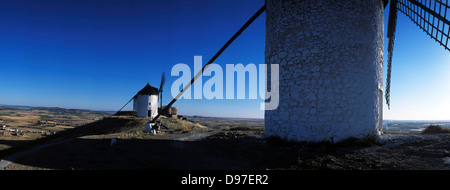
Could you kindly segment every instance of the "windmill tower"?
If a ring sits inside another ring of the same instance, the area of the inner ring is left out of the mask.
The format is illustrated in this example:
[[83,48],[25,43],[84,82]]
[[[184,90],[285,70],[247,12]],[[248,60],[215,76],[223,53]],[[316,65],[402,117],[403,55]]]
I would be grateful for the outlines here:
[[153,87],[147,83],[147,85],[143,88],[135,95],[123,106],[113,115],[120,115],[124,114],[120,111],[124,108],[132,101],[133,101],[133,111],[136,111],[136,116],[139,117],[143,117],[148,118],[152,120],[156,120],[159,116],[158,111],[158,100],[161,101],[161,106],[162,104],[162,89],[165,82],[165,77],[163,71],[159,90],[158,88]]
[[[349,138],[362,138],[373,135],[378,135],[382,127],[383,67],[384,13],[388,0],[283,0],[266,0],[266,37],[265,60],[266,64],[279,64],[279,105],[276,110],[265,110],[265,130],[266,136],[274,136],[290,141],[307,141],[311,142],[326,141],[335,142]],[[388,51],[388,69],[386,93],[386,99],[389,106],[390,73],[397,9],[405,14],[429,35],[448,49],[448,39],[450,31],[447,12],[448,4],[440,1],[392,0],[390,10],[388,36],[389,40]],[[269,79],[267,87],[271,86]],[[270,77],[270,70],[266,76]]]
[[137,117],[150,117],[150,119],[154,118],[158,113],[158,89],[151,86],[150,86],[148,82],[147,85],[138,92],[133,98],[133,108],[137,113]]
[[266,64],[279,64],[279,105],[277,109],[265,111],[266,136],[277,136],[288,141],[337,141],[351,137],[361,138],[370,135],[377,135],[382,125],[382,78],[384,22],[384,5],[383,0],[355,0],[307,1],[289,0],[285,1],[267,0],[266,5],[266,43],[265,56]]

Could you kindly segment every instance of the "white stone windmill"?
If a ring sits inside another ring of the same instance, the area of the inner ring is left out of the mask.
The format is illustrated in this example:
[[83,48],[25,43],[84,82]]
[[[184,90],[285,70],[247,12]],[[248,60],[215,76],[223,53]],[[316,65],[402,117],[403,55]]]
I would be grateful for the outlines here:
[[[382,127],[383,67],[384,41],[384,12],[389,0],[266,0],[266,4],[253,15],[227,42],[168,105],[169,108],[191,85],[197,78],[262,12],[266,11],[266,35],[265,64],[279,64],[279,106],[274,110],[265,110],[265,133],[267,137],[277,137],[289,141],[305,141],[312,142],[327,141],[336,142],[350,138],[362,138],[379,135]],[[401,11],[429,35],[448,50],[448,40],[450,32],[450,13],[449,0],[411,0],[392,0],[390,4],[388,36],[389,40],[388,51],[388,67],[386,93],[386,101],[389,105],[390,71],[395,30],[397,9]],[[266,72],[267,88],[271,87],[270,70]],[[158,115],[151,122],[156,121]]]
[[[311,142],[326,141],[335,142],[349,138],[364,138],[368,136],[376,136],[381,131],[382,125],[383,67],[384,33],[384,11],[388,0],[266,0],[266,39],[265,60],[266,64],[279,64],[279,96],[280,100],[278,109],[265,111],[265,132],[267,136],[274,136],[290,141],[307,141]],[[444,3],[440,1],[393,0],[390,5],[388,36],[389,40],[388,54],[388,73],[386,93],[386,99],[389,106],[390,71],[397,9],[405,14],[423,30],[447,49],[450,30],[447,12],[449,8],[448,0]]]
[[133,110],[135,110],[137,114],[137,117],[147,117],[154,118],[158,113],[158,97],[159,91],[157,88],[153,87],[147,83],[147,85],[138,92],[133,98]]

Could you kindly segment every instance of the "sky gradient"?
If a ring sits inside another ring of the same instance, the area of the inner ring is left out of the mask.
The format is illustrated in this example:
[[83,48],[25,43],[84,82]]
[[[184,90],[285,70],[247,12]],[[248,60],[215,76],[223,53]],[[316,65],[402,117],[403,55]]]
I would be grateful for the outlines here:
[[[178,77],[169,75],[172,67],[178,63],[185,63],[193,68],[195,55],[202,55],[204,65],[236,31],[264,4],[264,0],[205,0],[183,1],[179,0],[149,1],[107,1],[67,0],[62,1],[48,0],[39,1],[17,0],[0,0],[0,104],[90,109],[117,111],[138,91],[148,83],[158,88],[162,72],[166,72],[166,83],[163,89],[163,104],[167,104],[172,98],[170,91],[171,85]],[[384,119],[441,119],[450,120],[450,53],[424,33],[403,14],[399,14],[393,61],[391,91],[391,110],[384,106]],[[264,64],[265,26],[265,12],[214,62],[225,68],[225,64]],[[230,117],[242,117],[263,118],[263,112],[258,108],[262,100],[212,100],[180,99],[174,105],[179,109],[179,114]],[[385,50],[384,71],[386,71],[387,54]],[[385,38],[385,49],[387,48],[387,38]],[[203,76],[203,83],[209,78]]]

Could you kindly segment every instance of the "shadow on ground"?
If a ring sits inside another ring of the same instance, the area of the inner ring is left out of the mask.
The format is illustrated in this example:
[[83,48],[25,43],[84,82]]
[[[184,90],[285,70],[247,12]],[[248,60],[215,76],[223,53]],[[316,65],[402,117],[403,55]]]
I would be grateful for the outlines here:
[[[295,153],[287,149],[283,151],[278,150],[279,148],[264,144],[254,137],[247,137],[247,140],[239,139],[239,141],[214,139],[195,141],[161,140],[147,139],[119,139],[115,145],[110,146],[110,139],[76,139],[72,141],[51,146],[29,154],[14,160],[15,164],[30,166],[40,168],[70,170],[70,169],[95,170],[138,170],[142,169],[197,170],[216,170],[264,169],[271,168],[288,167],[289,159],[296,158]],[[22,168],[9,168],[7,169],[23,169]]]

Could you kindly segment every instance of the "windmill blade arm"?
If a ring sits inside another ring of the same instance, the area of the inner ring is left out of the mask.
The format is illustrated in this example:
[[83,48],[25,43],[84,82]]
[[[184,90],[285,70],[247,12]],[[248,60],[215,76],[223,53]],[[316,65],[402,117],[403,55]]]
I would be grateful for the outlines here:
[[[178,100],[181,96],[195,81],[203,72],[205,70],[209,67],[209,65],[213,63],[238,36],[240,36],[245,29],[257,18],[265,11],[266,7],[265,3],[244,25],[222,46],[219,50],[202,68],[191,80],[183,89],[175,98],[173,98],[171,102],[169,102],[163,110],[162,112],[166,112],[168,108],[172,106],[173,103]],[[162,113],[158,113],[158,115],[150,121],[152,123],[156,121]]]
[[115,115],[121,111],[127,104],[128,106],[128,103],[129,103],[133,100],[135,96],[133,96],[129,101],[117,111],[114,115]]
[[165,81],[165,73],[163,72],[162,74],[160,86],[158,90],[160,91],[158,92],[162,92],[162,89],[164,85]]
[[394,43],[395,39],[395,35],[397,20],[397,10],[398,0],[391,0],[389,11],[388,30],[387,34],[388,40],[388,49],[387,72],[386,87],[385,96],[386,104],[388,105],[388,109],[390,109],[390,96],[391,76],[392,60]]
[[448,38],[450,37],[450,9],[449,0],[435,0],[431,1],[427,0],[398,0],[398,10],[404,14],[408,17],[418,26],[432,38],[437,41],[440,45],[444,46],[445,49],[450,51],[450,46]]

